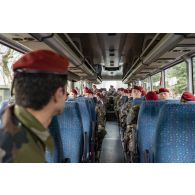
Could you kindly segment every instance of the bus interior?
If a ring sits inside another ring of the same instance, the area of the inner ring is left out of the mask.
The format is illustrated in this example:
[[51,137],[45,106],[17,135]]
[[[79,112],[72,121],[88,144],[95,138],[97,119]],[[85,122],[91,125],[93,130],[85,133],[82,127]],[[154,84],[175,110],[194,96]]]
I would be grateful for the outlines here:
[[[89,152],[84,146],[83,152],[76,157],[72,154],[66,156],[66,162],[85,162],[108,163],[157,162],[195,162],[195,117],[194,119],[195,106],[192,102],[185,104],[180,103],[180,97],[184,91],[188,91],[194,94],[195,88],[195,33],[0,33],[0,100],[1,104],[9,99],[11,95],[11,87],[13,76],[11,65],[25,53],[40,49],[44,49],[51,50],[69,59],[68,80],[68,92],[77,87],[81,95],[84,87],[90,88],[94,85],[107,92],[112,84],[116,90],[121,87],[131,89],[134,85],[141,86],[147,91],[154,91],[160,88],[169,88],[172,102],[163,103],[159,101],[159,103],[154,102],[148,103],[144,100],[138,103],[140,106],[135,136],[128,139],[137,139],[135,146],[139,149],[136,154],[136,157],[126,150],[128,146],[124,144],[124,135],[125,131],[121,125],[121,121],[114,110],[114,95],[108,95],[108,103],[106,107],[106,127],[107,135],[104,137],[98,161],[94,156],[94,139],[90,144]],[[91,129],[95,129],[95,120],[85,118],[85,119],[92,123]],[[156,136],[158,131],[161,136]],[[83,134],[85,142],[86,137]]]

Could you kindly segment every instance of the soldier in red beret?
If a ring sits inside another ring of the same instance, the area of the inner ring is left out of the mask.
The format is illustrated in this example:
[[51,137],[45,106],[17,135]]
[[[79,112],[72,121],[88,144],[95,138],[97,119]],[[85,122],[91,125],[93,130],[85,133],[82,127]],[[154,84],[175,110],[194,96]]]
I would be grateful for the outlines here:
[[147,101],[154,100],[154,101],[158,100],[158,94],[157,96],[156,92],[152,91],[150,91],[146,94],[145,98]]
[[160,88],[158,92],[158,96],[160,100],[166,100],[170,98],[170,91],[166,88]]
[[70,98],[74,98],[75,99],[76,98],[78,93],[77,93],[76,89],[72,89],[69,95]]
[[181,97],[181,102],[195,101],[195,97],[192,93],[188,92],[184,92]]
[[14,76],[13,87],[15,94],[15,105],[9,106],[4,112],[2,117],[3,127],[0,131],[0,162],[37,162],[46,162],[45,157],[45,149],[47,148],[52,155],[54,152],[54,142],[49,132],[48,127],[53,117],[54,116],[64,111],[64,96],[66,96],[68,63],[69,65],[68,59],[53,52],[48,50],[36,50],[28,53],[24,55],[17,61],[13,65]]
[[143,88],[140,86],[133,86],[132,91],[132,95],[133,99],[137,98],[141,98]]

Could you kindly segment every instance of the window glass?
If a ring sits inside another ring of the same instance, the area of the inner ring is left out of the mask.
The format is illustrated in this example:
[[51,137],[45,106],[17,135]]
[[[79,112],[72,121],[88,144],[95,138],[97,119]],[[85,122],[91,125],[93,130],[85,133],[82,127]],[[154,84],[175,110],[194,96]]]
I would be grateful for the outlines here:
[[182,93],[187,90],[187,66],[185,62],[182,62],[170,68],[165,70],[165,82],[166,88],[170,89],[172,97],[178,99],[180,98]]
[[0,45],[0,102],[4,100],[9,99],[10,95],[10,89],[13,77],[12,64],[22,56],[23,54],[12,49],[8,47],[1,44]]
[[143,80],[143,86],[146,91],[150,91],[151,89],[150,81],[149,77]]
[[152,81],[152,86],[153,90],[158,90],[161,86],[160,87],[161,83],[160,81],[161,79],[161,72],[160,72],[156,74],[151,77]]
[[193,68],[193,87],[194,89],[193,90],[195,94],[195,57],[192,58]]

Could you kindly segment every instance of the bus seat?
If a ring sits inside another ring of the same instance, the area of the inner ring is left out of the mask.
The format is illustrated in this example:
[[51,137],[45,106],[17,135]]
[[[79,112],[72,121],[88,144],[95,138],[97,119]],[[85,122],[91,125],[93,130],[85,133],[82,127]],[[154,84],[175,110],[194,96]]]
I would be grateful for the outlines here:
[[2,126],[2,124],[1,119],[2,121],[1,117],[5,108],[8,106],[8,102],[10,101],[6,100],[4,101],[2,101],[0,107],[0,129]]
[[160,110],[163,105],[167,103],[166,101],[143,101],[140,108],[138,117],[137,128],[138,143],[139,155],[140,162],[148,162],[148,160],[152,157],[150,156],[151,152],[150,150],[154,143],[154,138],[155,132]]
[[82,161],[84,145],[84,139],[82,122],[79,107],[77,102],[73,101],[66,101],[65,103],[64,112],[58,116],[58,120],[60,128],[60,133],[62,141],[64,156],[64,160],[73,163],[77,163]]
[[145,100],[142,98],[137,98],[132,101],[132,106],[138,105],[142,105],[140,104]]
[[125,104],[128,100],[128,96],[122,96],[122,104]]
[[60,134],[59,124],[58,121],[57,116],[54,116],[49,126],[49,130],[52,137],[53,137],[55,149],[54,147],[54,154],[53,158],[50,152],[49,152],[47,148],[46,149],[46,153],[45,155],[47,162],[52,163],[60,163],[64,161],[63,156],[63,149],[62,142]]
[[87,156],[87,160],[89,157],[91,146],[92,130],[92,121],[90,113],[89,103],[87,99],[80,97],[82,98],[78,98],[77,97],[76,102],[78,102],[81,115],[82,122],[83,126],[83,129],[85,137],[85,141],[87,146],[86,150]]
[[155,139],[154,156],[154,162],[167,163],[186,163],[195,162],[195,117],[194,119],[195,113],[195,103],[188,102],[190,103],[171,103],[165,104],[162,108],[160,112],[159,119],[157,126],[157,130]]

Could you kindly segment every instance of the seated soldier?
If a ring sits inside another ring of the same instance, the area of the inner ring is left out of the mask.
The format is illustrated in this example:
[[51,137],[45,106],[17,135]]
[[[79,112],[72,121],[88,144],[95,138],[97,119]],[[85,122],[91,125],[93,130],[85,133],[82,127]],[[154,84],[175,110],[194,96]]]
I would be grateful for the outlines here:
[[[136,131],[138,115],[140,107],[140,105],[136,105],[132,107],[131,107],[129,111],[126,119],[126,123],[127,127],[124,133],[124,138],[123,140],[126,147],[126,151],[130,156],[130,162],[136,162],[137,160],[137,150],[136,143],[137,145]],[[141,98],[142,93],[143,89],[141,86],[134,86],[132,89],[132,95],[133,99],[140,98]]]
[[2,118],[3,126],[0,130],[0,162],[20,162],[24,163],[29,162],[46,162],[45,157],[45,151],[47,147],[51,154],[54,154],[54,144],[53,139],[50,135],[48,127],[53,117],[54,116],[64,111],[64,95],[66,94],[67,82],[68,59],[48,50],[36,50],[28,53],[24,55],[17,61],[13,65],[14,77],[13,86],[15,94],[15,104],[8,107],[3,113]]
[[96,110],[95,108],[96,112],[97,122],[97,132],[95,137],[96,137],[95,145],[96,155],[96,160],[100,159],[99,158],[99,156],[101,149],[102,142],[107,132],[106,133],[105,127],[106,117],[105,119],[106,113],[105,107],[102,100],[102,94],[98,92],[96,95],[97,101],[96,106]]
[[128,90],[126,91],[125,91],[128,98],[128,101],[124,104],[122,105],[120,113],[120,120],[121,126],[123,130],[126,129],[126,118],[128,114],[130,109],[131,109],[132,105],[131,106],[132,100],[132,96],[131,94],[132,90]]
[[181,97],[181,100],[180,101],[184,103],[190,101],[195,101],[195,96],[190,92],[184,92]]
[[150,91],[146,94],[145,98],[147,101],[151,101],[152,100],[154,101],[158,100],[158,94],[157,96],[156,92],[152,91]]
[[132,95],[133,99],[140,98],[141,98],[143,89],[141,86],[133,86],[132,91]]
[[76,98],[78,93],[77,92],[75,89],[73,89],[70,91],[69,98],[75,99]]
[[170,91],[168,89],[164,88],[160,88],[158,92],[158,93],[159,100],[166,100],[170,98]]
[[98,91],[97,87],[95,86],[97,85],[92,85],[92,91],[93,93],[97,93]]
[[84,96],[89,98],[93,98],[93,94],[92,90],[87,87],[85,87],[84,90]]

